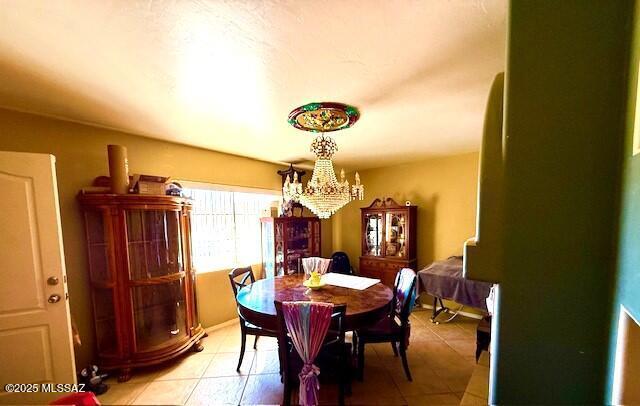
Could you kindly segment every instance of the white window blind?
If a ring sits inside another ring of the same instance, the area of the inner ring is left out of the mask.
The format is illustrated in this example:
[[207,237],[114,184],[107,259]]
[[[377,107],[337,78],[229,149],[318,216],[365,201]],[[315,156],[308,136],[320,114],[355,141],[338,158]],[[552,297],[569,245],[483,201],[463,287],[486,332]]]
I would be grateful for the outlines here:
[[195,269],[199,272],[203,272],[257,264],[261,262],[261,240],[260,219],[279,198],[277,195],[271,194],[217,190],[209,188],[184,188],[184,195],[193,199],[193,208],[191,217],[192,239],[192,256]]

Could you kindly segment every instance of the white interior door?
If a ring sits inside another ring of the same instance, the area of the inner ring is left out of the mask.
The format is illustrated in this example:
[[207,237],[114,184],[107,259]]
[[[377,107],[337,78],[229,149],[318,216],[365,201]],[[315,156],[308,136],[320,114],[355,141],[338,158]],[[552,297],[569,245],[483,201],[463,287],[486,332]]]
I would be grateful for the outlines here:
[[[63,393],[7,393],[4,389],[6,384],[37,384],[48,383],[74,384],[76,379],[63,251],[55,170],[55,157],[47,154],[0,152],[0,403],[40,403],[63,396]],[[33,385],[30,389],[43,387]]]

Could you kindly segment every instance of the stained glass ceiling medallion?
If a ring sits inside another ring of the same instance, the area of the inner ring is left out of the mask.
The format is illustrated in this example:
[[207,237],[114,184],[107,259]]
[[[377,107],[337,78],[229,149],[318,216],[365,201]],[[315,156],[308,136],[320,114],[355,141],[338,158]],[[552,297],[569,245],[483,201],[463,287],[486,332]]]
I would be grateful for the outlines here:
[[359,119],[359,112],[355,107],[340,103],[328,102],[314,102],[299,107],[293,110],[289,115],[288,122],[297,129],[314,132],[331,132],[351,127]]
[[338,151],[337,144],[330,136],[324,133],[345,129],[353,125],[359,119],[359,111],[355,108],[342,103],[322,102],[320,103],[310,103],[296,108],[289,114],[288,121],[294,127],[301,130],[319,133],[314,139],[311,145],[311,150],[317,157],[311,179],[304,188],[296,173],[293,179],[287,177],[283,189],[283,197],[286,202],[294,201],[304,205],[320,218],[324,219],[328,218],[334,213],[352,200],[364,200],[364,187],[360,183],[359,175],[356,171],[354,185],[350,186],[342,169],[340,181],[337,180],[331,159],[334,154]]

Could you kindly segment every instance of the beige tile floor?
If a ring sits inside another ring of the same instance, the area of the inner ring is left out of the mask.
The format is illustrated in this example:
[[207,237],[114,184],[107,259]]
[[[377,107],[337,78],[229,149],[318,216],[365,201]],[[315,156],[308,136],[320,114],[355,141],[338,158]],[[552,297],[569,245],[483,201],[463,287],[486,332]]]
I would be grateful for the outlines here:
[[[110,390],[98,398],[103,404],[165,405],[278,404],[282,401],[282,387],[278,372],[277,343],[273,338],[259,338],[257,352],[252,349],[252,336],[249,342],[240,373],[236,372],[240,340],[239,326],[235,324],[212,332],[203,341],[204,351],[200,353],[190,353],[173,362],[154,369],[135,372],[131,380],[126,383],[119,383],[109,378]],[[367,345],[364,382],[353,382],[352,395],[346,398],[347,405],[432,405],[459,404],[475,365],[475,329],[478,321],[460,316],[451,323],[436,325],[429,322],[430,311],[418,310],[412,314],[412,333],[408,356],[414,382],[406,381],[399,357],[394,357],[389,344]],[[323,385],[321,389],[321,402],[331,404],[337,403],[337,388],[330,385]]]
[[477,365],[476,366],[471,377],[468,385],[461,401],[461,405],[486,405],[488,402],[488,386],[490,367],[489,353],[485,351],[481,355]]

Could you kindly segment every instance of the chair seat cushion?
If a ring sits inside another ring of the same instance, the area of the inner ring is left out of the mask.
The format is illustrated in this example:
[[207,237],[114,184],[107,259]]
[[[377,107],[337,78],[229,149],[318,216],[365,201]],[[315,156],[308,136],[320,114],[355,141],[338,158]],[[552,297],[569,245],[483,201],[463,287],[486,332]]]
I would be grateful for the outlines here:
[[366,341],[386,338],[391,337],[399,337],[401,334],[401,328],[394,318],[390,317],[385,317],[380,320],[374,325],[370,327],[357,331],[358,337],[366,340]]
[[[344,343],[334,342],[336,343],[327,344],[323,346],[314,362],[314,363],[320,370],[319,380],[323,383],[339,383],[341,373],[350,382],[353,367],[351,355],[352,353],[352,347],[351,343]],[[288,343],[289,347],[287,353],[290,371],[289,375],[292,382],[299,382],[298,375],[303,365],[302,361],[292,344]],[[346,356],[342,363],[340,358],[341,355]]]
[[277,332],[275,331],[267,330],[257,326],[250,323],[245,320],[244,323],[248,334],[256,335],[265,336],[277,337]]

